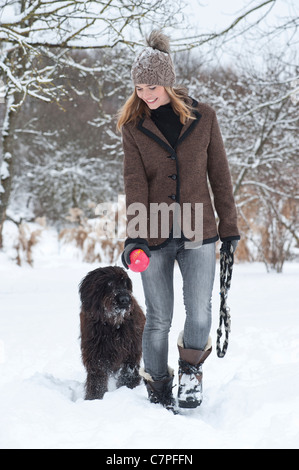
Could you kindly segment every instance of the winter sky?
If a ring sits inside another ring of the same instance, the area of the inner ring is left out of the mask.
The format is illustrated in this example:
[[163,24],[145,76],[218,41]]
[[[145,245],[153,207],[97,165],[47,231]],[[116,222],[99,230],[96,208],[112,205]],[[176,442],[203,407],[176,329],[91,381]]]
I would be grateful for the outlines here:
[[[193,24],[194,28],[203,31],[211,32],[217,29],[227,27],[238,15],[245,11],[249,10],[262,3],[265,3],[266,0],[196,0],[188,0],[186,3],[185,11],[189,18],[190,23]],[[298,2],[291,0],[277,0],[267,17],[267,25],[274,24],[279,18],[287,16],[296,10],[296,3],[298,11]],[[271,4],[263,6],[265,7],[250,16],[250,18],[259,18],[262,12],[266,12],[270,9]]]
[[[288,17],[299,17],[299,4],[298,0],[278,0],[273,4],[269,4],[258,10],[250,14],[240,25],[242,29],[258,20],[261,16],[266,15],[260,24],[249,30],[246,34],[238,35],[226,45],[222,49],[216,56],[222,60],[226,59],[230,62],[232,54],[243,54],[248,51],[249,55],[254,62],[259,60],[266,48],[272,52],[283,50],[284,55],[287,42],[290,37],[290,33],[282,33],[271,37],[262,41],[258,35],[260,31],[266,32],[273,29]],[[227,28],[238,16],[247,11],[264,2],[260,0],[188,0],[184,9],[184,13],[186,20],[191,26],[191,31],[197,34],[219,32]],[[182,31],[178,30],[176,33],[172,31],[174,35],[180,36]],[[287,46],[288,52],[291,52],[292,47]],[[291,41],[296,42],[293,36]]]

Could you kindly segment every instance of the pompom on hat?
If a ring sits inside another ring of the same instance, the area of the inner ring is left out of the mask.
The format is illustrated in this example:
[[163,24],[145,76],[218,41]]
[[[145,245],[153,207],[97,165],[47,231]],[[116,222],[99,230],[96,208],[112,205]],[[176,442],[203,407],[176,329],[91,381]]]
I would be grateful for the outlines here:
[[131,74],[134,85],[140,84],[157,85],[171,87],[175,84],[176,77],[173,63],[170,55],[169,38],[160,31],[158,30],[153,30],[146,41],[147,45],[136,58],[132,67]]

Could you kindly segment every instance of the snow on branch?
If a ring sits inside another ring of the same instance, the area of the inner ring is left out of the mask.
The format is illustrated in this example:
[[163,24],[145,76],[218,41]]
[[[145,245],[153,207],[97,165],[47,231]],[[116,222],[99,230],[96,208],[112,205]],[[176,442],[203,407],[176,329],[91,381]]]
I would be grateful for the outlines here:
[[[41,4],[41,0],[35,0],[32,5],[25,9],[22,13],[18,14],[13,13],[11,8],[8,8],[2,12],[0,26],[10,26],[14,25],[19,24],[27,20]],[[8,5],[4,5],[2,8],[8,7]]]
[[247,180],[249,181],[243,181],[242,184],[244,186],[249,185],[253,185],[261,188],[269,192],[274,193],[280,196],[289,198],[290,199],[299,200],[299,195],[297,195],[287,194],[277,189],[272,188],[265,184],[260,182]]
[[[13,110],[22,105],[27,95],[48,102],[59,101],[62,95],[62,87],[56,84],[60,78],[58,70],[69,65],[87,73],[103,72],[103,67],[87,67],[79,63],[73,58],[64,58],[65,52],[77,49],[95,49],[114,48],[121,43],[132,49],[138,44],[134,31],[138,31],[138,38],[142,29],[153,23],[163,25],[166,21],[173,23],[175,15],[181,0],[175,0],[170,4],[165,0],[129,0],[125,2],[121,0],[111,0],[107,1],[97,0],[50,0],[34,0],[30,1],[10,0],[0,6],[0,75],[5,76],[6,93],[21,93],[13,105]],[[53,83],[49,78],[53,77]]]
[[234,120],[235,121],[239,120],[251,114],[264,108],[267,108],[274,105],[280,104],[289,98],[293,96],[296,96],[299,92],[299,86],[298,86],[294,89],[292,89],[282,96],[274,100],[270,100],[266,102],[264,102],[256,106],[245,112],[241,115],[235,117]]
[[48,47],[59,47],[94,48],[113,47],[120,42],[136,45],[136,41],[129,40],[133,30],[139,28],[141,20],[144,26],[155,23],[165,24],[166,21],[172,22],[175,15],[179,10],[180,0],[176,0],[170,3],[165,0],[143,1],[129,0],[125,3],[121,0],[110,0],[105,2],[98,0],[67,0],[63,1],[55,0],[50,1],[40,0],[35,0],[31,6],[24,9],[21,13],[16,14],[8,4],[0,7],[0,42],[5,40],[16,41],[15,34],[23,34],[28,44],[33,46],[44,45]]

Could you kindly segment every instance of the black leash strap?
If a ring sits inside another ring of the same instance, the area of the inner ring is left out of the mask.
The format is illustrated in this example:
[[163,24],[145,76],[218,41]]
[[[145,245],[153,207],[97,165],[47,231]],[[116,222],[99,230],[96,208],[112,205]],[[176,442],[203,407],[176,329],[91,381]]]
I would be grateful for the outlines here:
[[[224,242],[220,250],[220,320],[219,327],[217,330],[217,355],[219,358],[223,358],[227,351],[228,346],[229,334],[231,330],[231,321],[230,310],[227,304],[228,291],[231,285],[232,273],[234,260],[233,247],[230,242]],[[223,325],[224,325],[225,337],[222,348],[220,343],[221,341]]]

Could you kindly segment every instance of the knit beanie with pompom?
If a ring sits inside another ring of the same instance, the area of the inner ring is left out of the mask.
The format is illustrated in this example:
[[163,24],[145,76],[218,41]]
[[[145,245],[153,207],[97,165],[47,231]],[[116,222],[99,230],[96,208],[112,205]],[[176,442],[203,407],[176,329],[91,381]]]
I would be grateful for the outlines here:
[[147,45],[136,58],[133,64],[131,72],[132,79],[135,86],[139,84],[156,85],[171,87],[175,84],[176,77],[173,63],[170,55],[169,38],[160,31],[155,29],[146,40]]

